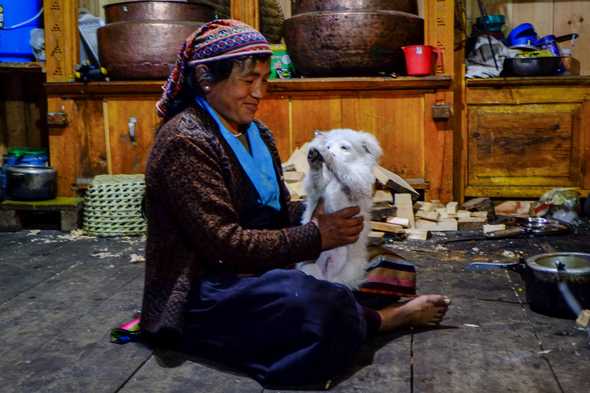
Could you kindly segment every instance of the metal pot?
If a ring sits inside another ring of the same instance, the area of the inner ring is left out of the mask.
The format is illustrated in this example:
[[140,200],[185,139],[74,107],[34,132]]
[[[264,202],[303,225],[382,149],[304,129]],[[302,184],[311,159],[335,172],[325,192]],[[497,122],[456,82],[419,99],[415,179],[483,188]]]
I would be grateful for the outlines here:
[[423,43],[423,19],[415,15],[398,11],[329,11],[325,12],[311,12],[297,15],[286,20],[284,24],[284,36],[289,54],[298,72],[304,75],[346,75],[350,76],[375,74],[381,72],[403,72],[405,64],[401,46]]
[[292,0],[292,14],[295,15],[302,13],[318,11],[340,11],[361,10],[365,11],[374,10],[381,10],[402,11],[417,15],[418,11],[417,0]]
[[472,263],[466,266],[466,270],[508,269],[519,273],[525,282],[527,302],[533,311],[546,315],[571,319],[577,317],[564,298],[563,292],[558,288],[564,283],[582,308],[590,308],[590,254],[574,252],[559,252],[536,255],[516,263]]
[[115,22],[98,29],[98,40],[101,63],[107,68],[109,77],[113,79],[127,79],[131,80],[152,79],[165,79],[169,74],[176,61],[176,56],[184,39],[203,24],[202,22],[172,21],[128,21],[126,22]]
[[16,200],[44,200],[56,198],[57,190],[56,172],[53,168],[44,167],[12,166],[7,168],[6,167],[7,187],[6,191],[8,198]]
[[561,57],[533,57],[529,58],[505,58],[503,65],[502,76],[550,76],[559,74],[559,69],[561,65]]
[[135,80],[140,79],[165,79],[176,62],[176,55],[186,37],[196,30],[204,23],[214,18],[215,12],[213,7],[208,4],[199,2],[173,1],[128,1],[105,6],[105,13],[108,24],[98,29],[97,33],[99,54],[101,64],[106,68],[111,79]]

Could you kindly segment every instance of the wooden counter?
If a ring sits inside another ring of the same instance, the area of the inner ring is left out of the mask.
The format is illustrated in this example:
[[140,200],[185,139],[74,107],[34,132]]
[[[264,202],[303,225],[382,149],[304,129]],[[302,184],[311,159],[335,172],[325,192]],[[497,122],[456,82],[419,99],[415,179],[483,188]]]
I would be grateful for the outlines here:
[[[419,77],[309,78],[270,81],[268,95],[261,103],[257,116],[273,130],[281,156],[285,161],[295,149],[312,139],[314,131],[338,128],[350,128],[372,132],[379,140],[385,152],[380,164],[406,178],[416,179],[419,188],[425,189],[428,199],[452,200],[452,108],[449,104],[447,119],[433,120],[432,107],[452,102],[450,89],[452,81],[450,76]],[[67,123],[50,125],[50,152],[51,162],[58,172],[58,194],[73,195],[72,184],[80,177],[85,178],[104,173],[143,173],[155,130],[159,122],[154,106],[162,91],[163,81],[114,81],[108,82],[74,83],[55,82],[46,84],[50,112],[64,112]],[[137,121],[134,133],[130,133],[128,124],[134,117]]]

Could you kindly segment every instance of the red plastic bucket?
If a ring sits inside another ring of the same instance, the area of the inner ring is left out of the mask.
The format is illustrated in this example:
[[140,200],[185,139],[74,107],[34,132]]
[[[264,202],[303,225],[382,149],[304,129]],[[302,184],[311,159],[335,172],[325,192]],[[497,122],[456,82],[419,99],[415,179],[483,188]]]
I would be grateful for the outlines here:
[[407,75],[418,76],[430,75],[434,74],[434,68],[439,54],[439,50],[429,45],[413,45],[402,47],[405,57]]

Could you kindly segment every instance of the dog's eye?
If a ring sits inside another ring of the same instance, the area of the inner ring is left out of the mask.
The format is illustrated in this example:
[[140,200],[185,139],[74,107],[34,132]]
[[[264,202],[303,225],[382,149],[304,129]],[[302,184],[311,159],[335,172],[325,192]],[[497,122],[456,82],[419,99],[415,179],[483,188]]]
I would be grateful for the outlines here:
[[343,145],[342,144],[341,149],[346,151],[350,149],[350,147],[345,145]]

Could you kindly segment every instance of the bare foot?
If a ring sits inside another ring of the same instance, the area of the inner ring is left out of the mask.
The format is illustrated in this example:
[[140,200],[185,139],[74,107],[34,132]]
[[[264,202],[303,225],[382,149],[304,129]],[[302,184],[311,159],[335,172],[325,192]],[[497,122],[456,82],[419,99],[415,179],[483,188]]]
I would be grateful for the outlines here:
[[402,305],[392,305],[378,311],[382,320],[380,331],[386,332],[401,327],[410,326],[417,327],[434,326],[439,324],[442,320],[448,308],[450,301],[448,297],[440,295],[421,295]]

